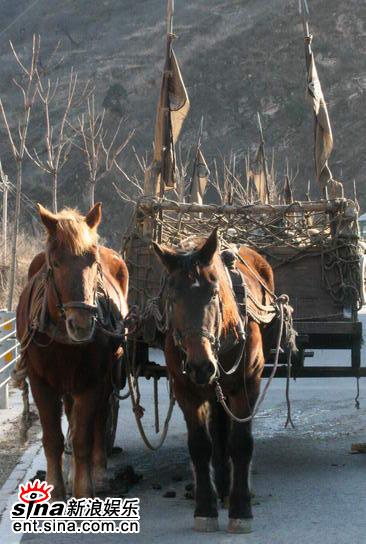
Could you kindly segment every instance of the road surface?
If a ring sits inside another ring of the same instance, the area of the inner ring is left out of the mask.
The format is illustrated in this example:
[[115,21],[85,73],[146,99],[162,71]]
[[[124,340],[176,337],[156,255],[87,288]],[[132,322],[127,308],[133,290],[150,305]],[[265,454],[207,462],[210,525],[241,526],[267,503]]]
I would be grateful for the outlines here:
[[[167,441],[159,452],[149,452],[142,443],[133,421],[128,399],[121,403],[116,445],[123,447],[123,452],[112,457],[110,472],[111,479],[124,465],[131,464],[142,477],[139,483],[130,488],[128,496],[141,498],[141,533],[137,535],[106,535],[84,536],[85,543],[105,544],[121,542],[135,543],[229,544],[237,542],[252,544],[366,544],[366,455],[352,455],[349,450],[352,443],[366,440],[366,380],[361,381],[360,409],[356,411],[354,400],[356,389],[355,379],[303,379],[291,383],[292,409],[296,429],[284,429],[286,410],[283,380],[275,380],[261,411],[261,416],[255,423],[255,452],[252,473],[252,484],[255,493],[253,531],[251,535],[231,535],[226,532],[227,510],[220,510],[220,531],[212,534],[198,534],[192,531],[193,513],[193,501],[185,498],[185,487],[191,480],[189,458],[187,453],[185,424],[179,409],[175,409]],[[0,497],[8,506],[3,513],[0,529],[0,542],[11,544],[19,542],[19,537],[10,533],[9,504],[15,500],[17,481],[32,477],[37,470],[45,469],[45,462],[38,440],[31,444],[2,488]],[[22,544],[49,544],[50,536],[26,535],[21,539]],[[52,535],[52,544],[79,543],[80,536],[66,535]],[[143,387],[143,406],[151,406],[151,382],[146,382]],[[167,401],[165,381],[160,381],[161,410],[163,414]],[[152,415],[148,409],[144,419],[149,432],[153,434]],[[164,498],[166,490],[175,490],[176,498]],[[152,489],[158,484],[162,489]]]

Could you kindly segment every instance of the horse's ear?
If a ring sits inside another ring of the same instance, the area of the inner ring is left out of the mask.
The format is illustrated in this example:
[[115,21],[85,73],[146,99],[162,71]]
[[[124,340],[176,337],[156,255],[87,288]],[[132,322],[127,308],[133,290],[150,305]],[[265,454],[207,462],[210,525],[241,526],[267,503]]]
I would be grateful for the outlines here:
[[178,266],[178,258],[176,254],[172,250],[165,248],[154,242],[152,242],[153,248],[155,253],[165,268],[167,269],[169,273],[173,272]]
[[218,228],[216,227],[212,232],[202,247],[198,252],[198,259],[200,264],[207,266],[212,262],[213,258],[219,247]]
[[57,219],[56,215],[51,212],[41,205],[42,204],[37,203],[37,206],[40,217],[42,222],[46,228],[49,234],[51,235],[55,234],[57,227],[58,220]]
[[85,220],[88,225],[91,229],[95,229],[98,228],[102,218],[102,203],[98,202],[91,208],[85,218]]

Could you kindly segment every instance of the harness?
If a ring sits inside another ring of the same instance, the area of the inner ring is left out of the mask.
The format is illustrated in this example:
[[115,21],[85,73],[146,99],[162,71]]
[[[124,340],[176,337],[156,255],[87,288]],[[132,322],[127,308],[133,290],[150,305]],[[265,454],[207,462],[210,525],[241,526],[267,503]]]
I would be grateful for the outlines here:
[[[209,330],[203,327],[196,328],[188,327],[181,330],[174,328],[172,330],[173,339],[176,346],[186,355],[186,351],[184,345],[185,338],[195,336],[204,337],[209,341],[214,354],[217,356],[220,350],[221,343],[220,342],[220,338],[209,332]],[[222,303],[217,292],[215,293],[210,302],[210,304],[219,304],[219,309],[216,313],[215,330],[219,330],[221,328],[222,318]],[[168,313],[167,311],[168,318],[171,313],[171,303],[168,298]],[[186,360],[184,356],[183,363],[183,373],[186,373]]]
[[[201,327],[196,329],[189,327],[182,331],[172,327],[173,340],[178,349],[183,353],[182,366],[182,372],[186,373],[186,354],[184,346],[184,340],[187,336],[198,335],[205,337],[209,340],[217,362],[213,383],[217,399],[229,417],[238,423],[248,423],[256,416],[272,381],[278,369],[279,359],[283,334],[285,334],[285,349],[288,359],[288,368],[291,369],[291,353],[296,350],[296,332],[293,328],[292,319],[292,309],[287,295],[275,296],[256,273],[240,255],[239,260],[243,262],[253,276],[257,279],[271,299],[271,303],[267,305],[260,303],[250,291],[247,285],[244,274],[238,269],[223,260],[228,280],[238,307],[240,317],[236,327],[236,338],[231,341],[226,340],[222,343],[218,336],[222,319],[222,303],[217,292],[210,303],[218,299],[219,306],[215,326],[216,335]],[[242,361],[245,365],[246,329],[249,317],[260,324],[268,324],[275,318],[279,319],[279,328],[275,351],[274,362],[271,374],[262,392],[258,398],[249,416],[242,418],[236,416],[229,407],[219,381],[221,376],[232,376],[238,369]],[[236,346],[240,346],[236,360],[230,370],[226,371],[220,362],[220,356]],[[168,297],[166,312],[168,329],[171,316],[171,304]],[[290,410],[288,401],[288,422],[292,423]]]

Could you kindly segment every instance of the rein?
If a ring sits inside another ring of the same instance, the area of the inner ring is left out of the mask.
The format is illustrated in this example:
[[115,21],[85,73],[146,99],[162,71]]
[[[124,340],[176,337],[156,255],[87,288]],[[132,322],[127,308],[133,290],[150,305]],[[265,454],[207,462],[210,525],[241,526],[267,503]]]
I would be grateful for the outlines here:
[[[279,362],[279,356],[281,352],[281,342],[285,326],[288,327],[292,327],[292,321],[291,312],[289,306],[289,300],[287,295],[282,295],[276,299],[275,305],[278,310],[280,322],[279,330],[276,344],[274,364],[270,375],[261,394],[260,395],[250,415],[246,417],[242,418],[237,417],[230,409],[225,399],[221,386],[217,379],[215,385],[215,390],[218,402],[220,403],[224,410],[231,419],[238,423],[247,423],[252,421],[257,414],[261,405],[264,400],[277,371]],[[291,353],[290,351],[289,351],[289,358]]]

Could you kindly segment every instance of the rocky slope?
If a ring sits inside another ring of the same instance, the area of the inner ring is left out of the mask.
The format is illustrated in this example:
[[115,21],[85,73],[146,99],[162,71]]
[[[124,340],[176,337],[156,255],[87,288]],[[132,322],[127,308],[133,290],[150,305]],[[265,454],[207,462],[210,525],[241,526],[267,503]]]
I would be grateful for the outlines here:
[[[187,148],[195,137],[201,115],[205,117],[204,150],[209,162],[234,150],[241,159],[248,148],[255,149],[258,139],[255,111],[262,111],[267,147],[275,149],[277,174],[282,175],[286,156],[294,169],[299,166],[295,194],[302,197],[308,178],[313,179],[312,144],[312,115],[304,99],[305,75],[302,32],[297,0],[199,0],[176,0],[175,31],[180,38],[174,43],[191,100],[191,111],[182,136],[182,144]],[[6,1],[2,4],[0,39],[1,74],[0,93],[15,123],[16,96],[11,80],[14,74],[14,63],[7,43],[10,38],[25,59],[33,32],[42,36],[42,59],[46,59],[60,39],[62,44],[57,57],[64,59],[49,75],[60,80],[60,93],[53,115],[57,118],[66,90],[68,74],[72,66],[78,72],[80,82],[92,79],[99,106],[108,108],[107,119],[112,125],[122,114],[126,119],[123,130],[136,129],[134,144],[139,154],[151,147],[154,119],[164,52],[165,0],[105,0],[97,2],[67,0],[37,1],[29,6],[28,0]],[[331,165],[335,176],[344,180],[347,194],[352,194],[353,178],[357,181],[361,208],[366,205],[365,165],[366,37],[366,13],[363,0],[311,0],[311,27],[319,72],[328,103],[335,136],[335,145]],[[85,164],[75,156],[63,172],[60,190],[62,203],[82,206],[85,183]],[[116,241],[124,211],[108,178],[97,188],[97,198],[105,200],[108,218],[104,233]],[[24,189],[34,198],[50,204],[49,180],[27,163]],[[39,148],[42,137],[42,113],[36,107],[31,128],[31,145]],[[12,176],[13,170],[2,126],[0,150],[5,167]],[[124,167],[131,173],[137,168],[131,152],[126,151]],[[317,196],[317,187],[313,183],[313,196]]]

